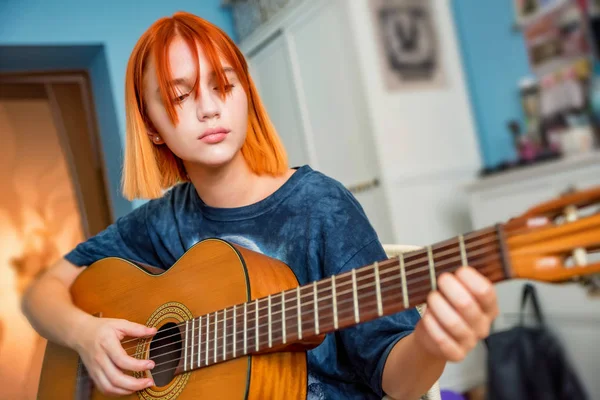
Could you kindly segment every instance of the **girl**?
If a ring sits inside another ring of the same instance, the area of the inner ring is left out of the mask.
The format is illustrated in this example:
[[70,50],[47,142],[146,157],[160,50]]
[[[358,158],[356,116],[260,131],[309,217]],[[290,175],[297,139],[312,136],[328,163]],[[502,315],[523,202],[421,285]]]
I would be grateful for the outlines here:
[[[75,248],[32,285],[24,300],[24,310],[35,329],[46,338],[77,350],[99,390],[106,394],[124,395],[153,385],[151,379],[130,377],[120,370],[149,370],[153,362],[129,357],[119,342],[126,336],[154,335],[155,329],[127,321],[93,317],[76,308],[69,297],[69,287],[83,268],[104,257],[115,256],[167,269],[195,243],[209,237],[218,237],[284,261],[304,284],[387,258],[361,206],[342,185],[307,166],[288,168],[284,150],[254,87],[245,59],[233,42],[217,27],[191,14],[179,13],[157,21],[142,36],[131,54],[126,75],[127,138],[123,186],[126,197],[151,199],[101,232]],[[308,353],[309,399],[379,399],[386,394],[396,398],[417,398],[438,379],[447,360],[460,361],[487,332],[497,312],[494,290],[490,282],[472,268],[464,267],[454,275],[444,274],[438,279],[439,290],[428,297],[428,310],[421,321],[415,309],[330,334],[321,345]]]

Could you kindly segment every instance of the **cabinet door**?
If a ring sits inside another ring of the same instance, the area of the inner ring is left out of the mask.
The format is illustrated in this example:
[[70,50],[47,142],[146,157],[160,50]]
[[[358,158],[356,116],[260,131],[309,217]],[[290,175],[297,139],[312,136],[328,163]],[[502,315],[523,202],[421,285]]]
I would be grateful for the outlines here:
[[320,1],[311,10],[299,16],[287,28],[286,33],[296,80],[301,89],[301,95],[305,102],[309,140],[320,170],[349,187],[366,185],[368,189],[355,194],[379,234],[382,241],[391,242],[393,238],[388,209],[383,188],[379,186],[368,186],[370,182],[381,178],[367,103],[363,94],[355,50],[349,39],[352,37],[346,8],[341,1]]
[[287,48],[283,36],[278,35],[266,43],[260,50],[249,57],[250,70],[264,105],[287,150],[290,166],[297,166],[310,163],[307,153],[301,118],[300,110]]
[[371,180],[378,175],[378,168],[375,161],[373,138],[369,121],[369,115],[360,84],[359,72],[356,67],[357,61],[350,41],[349,26],[345,8],[337,1],[323,1],[308,12],[297,18],[289,27],[287,31],[293,65],[296,69],[296,78],[300,83],[306,102],[306,112],[309,117],[311,134],[320,169],[327,174],[335,177],[347,185],[352,185],[358,182]]

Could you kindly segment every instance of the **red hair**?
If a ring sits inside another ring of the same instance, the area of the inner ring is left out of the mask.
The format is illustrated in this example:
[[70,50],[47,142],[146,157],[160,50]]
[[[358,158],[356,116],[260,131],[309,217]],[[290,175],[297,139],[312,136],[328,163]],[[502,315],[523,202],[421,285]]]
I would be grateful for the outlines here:
[[[156,198],[161,196],[165,190],[174,185],[188,180],[182,161],[165,145],[157,146],[152,143],[147,131],[151,125],[150,120],[146,112],[143,97],[143,75],[150,58],[155,63],[161,96],[167,112],[173,124],[178,124],[175,104],[170,100],[176,96],[171,74],[168,55],[169,47],[174,38],[179,37],[186,42],[191,52],[198,57],[197,44],[201,47],[216,74],[217,82],[222,98],[226,96],[227,79],[221,64],[221,56],[235,71],[248,99],[248,126],[246,139],[241,150],[243,156],[250,169],[257,174],[281,175],[288,169],[286,152],[264,107],[248,71],[247,63],[242,53],[226,33],[213,24],[194,15],[179,11],[172,16],[159,19],[143,34],[134,47],[127,66],[125,85],[126,117],[126,144],[123,175],[123,194],[130,200],[137,198]],[[194,89],[197,96],[199,88],[199,76],[196,64],[196,80]]]

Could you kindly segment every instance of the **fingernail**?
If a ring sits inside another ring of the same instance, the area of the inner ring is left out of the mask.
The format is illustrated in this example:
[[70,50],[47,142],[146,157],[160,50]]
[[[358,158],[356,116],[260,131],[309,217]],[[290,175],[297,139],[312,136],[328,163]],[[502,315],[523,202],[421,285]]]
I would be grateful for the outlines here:
[[151,380],[150,379],[148,386],[149,387],[154,386],[154,382]]
[[149,362],[148,361],[147,366],[149,369],[153,369],[155,365],[154,362]]

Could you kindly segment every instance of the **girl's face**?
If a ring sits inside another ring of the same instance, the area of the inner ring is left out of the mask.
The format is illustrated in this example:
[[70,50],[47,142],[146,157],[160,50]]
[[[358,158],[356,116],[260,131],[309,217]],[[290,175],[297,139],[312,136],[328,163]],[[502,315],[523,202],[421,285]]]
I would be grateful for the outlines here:
[[[155,130],[149,132],[150,138],[155,145],[166,144],[173,153],[184,161],[186,167],[190,164],[213,168],[223,166],[231,161],[238,153],[245,141],[248,121],[248,106],[246,94],[235,72],[224,59],[220,60],[229,81],[226,97],[222,99],[214,72],[202,49],[198,46],[198,58],[196,59],[182,38],[176,38],[170,46],[168,57],[176,91],[175,106],[179,122],[175,126],[171,121],[162,101],[154,63],[149,63],[144,76],[144,98],[147,114]],[[195,62],[199,66],[199,95],[195,97],[193,86],[196,76]]]

